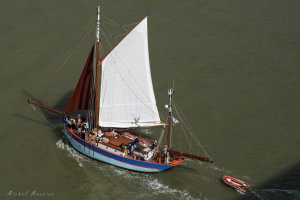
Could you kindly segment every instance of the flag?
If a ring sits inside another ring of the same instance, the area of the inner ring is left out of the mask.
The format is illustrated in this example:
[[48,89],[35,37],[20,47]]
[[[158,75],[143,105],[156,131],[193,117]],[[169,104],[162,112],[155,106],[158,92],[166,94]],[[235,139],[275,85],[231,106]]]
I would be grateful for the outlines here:
[[175,124],[179,123],[179,121],[174,117],[172,117],[173,121]]

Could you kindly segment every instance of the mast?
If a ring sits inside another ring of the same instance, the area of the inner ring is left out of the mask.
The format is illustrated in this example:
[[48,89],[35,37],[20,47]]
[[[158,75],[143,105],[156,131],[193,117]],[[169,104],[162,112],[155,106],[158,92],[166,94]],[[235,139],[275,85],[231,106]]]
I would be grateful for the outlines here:
[[172,94],[174,93],[174,89],[169,89],[168,91],[169,99],[169,103],[168,108],[169,112],[168,119],[168,130],[167,141],[167,145],[168,151],[171,147],[171,141],[172,125]]
[[99,76],[100,66],[98,66],[98,65],[100,61],[100,6],[98,6],[97,11],[97,18],[96,35],[95,47],[96,49],[96,56],[95,54],[96,61],[95,65],[96,71],[96,75],[95,80],[96,78],[95,85],[96,85],[95,90],[95,96],[96,94],[95,103],[95,125],[96,131],[98,131],[99,117],[99,86],[100,88],[99,80]]

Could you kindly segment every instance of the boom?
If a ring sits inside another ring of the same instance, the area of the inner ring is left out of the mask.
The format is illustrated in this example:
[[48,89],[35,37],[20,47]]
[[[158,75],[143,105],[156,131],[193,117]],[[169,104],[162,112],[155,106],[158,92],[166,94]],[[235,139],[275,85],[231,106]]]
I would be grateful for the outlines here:
[[30,104],[32,104],[47,110],[54,113],[62,115],[64,112],[54,109],[44,105],[38,103],[31,100],[26,101]]

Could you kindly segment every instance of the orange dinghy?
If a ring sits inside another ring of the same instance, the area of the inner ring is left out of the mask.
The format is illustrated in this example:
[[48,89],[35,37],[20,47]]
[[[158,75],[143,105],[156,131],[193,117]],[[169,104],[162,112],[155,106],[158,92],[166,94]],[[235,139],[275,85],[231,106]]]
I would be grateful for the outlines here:
[[245,182],[235,178],[231,176],[225,175],[223,178],[224,182],[230,186],[244,193],[250,188],[250,184],[249,184]]

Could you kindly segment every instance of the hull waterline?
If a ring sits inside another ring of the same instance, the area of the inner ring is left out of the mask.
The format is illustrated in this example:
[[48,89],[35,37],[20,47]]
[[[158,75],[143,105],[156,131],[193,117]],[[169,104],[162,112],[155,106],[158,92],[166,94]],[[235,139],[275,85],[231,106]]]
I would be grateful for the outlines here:
[[122,154],[118,154],[116,150],[114,150],[116,153],[112,153],[109,151],[113,150],[110,147],[106,147],[106,149],[101,148],[92,144],[92,143],[87,142],[75,135],[69,132],[67,128],[64,131],[67,139],[74,148],[81,153],[93,159],[110,164],[123,168],[135,171],[144,172],[161,172],[172,168],[182,163],[183,161],[184,160],[179,160],[175,163],[171,164],[163,164],[152,162],[142,161],[127,157],[123,156]]

